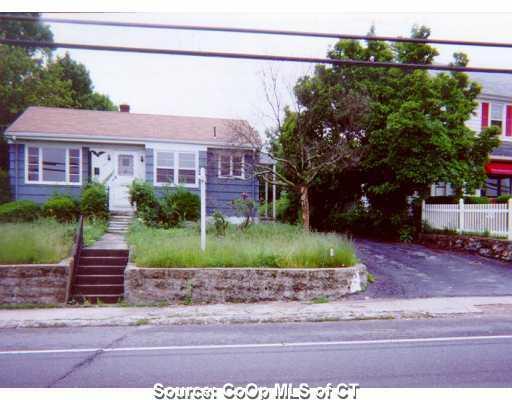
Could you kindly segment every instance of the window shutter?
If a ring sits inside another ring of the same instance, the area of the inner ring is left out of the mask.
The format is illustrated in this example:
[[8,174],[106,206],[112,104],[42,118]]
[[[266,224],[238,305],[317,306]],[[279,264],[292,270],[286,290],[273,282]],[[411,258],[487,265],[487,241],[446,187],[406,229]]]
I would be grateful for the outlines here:
[[488,127],[489,125],[489,103],[487,102],[482,102],[481,105],[481,128],[482,130]]
[[512,136],[512,105],[508,105],[506,106],[505,131],[505,135],[508,136]]

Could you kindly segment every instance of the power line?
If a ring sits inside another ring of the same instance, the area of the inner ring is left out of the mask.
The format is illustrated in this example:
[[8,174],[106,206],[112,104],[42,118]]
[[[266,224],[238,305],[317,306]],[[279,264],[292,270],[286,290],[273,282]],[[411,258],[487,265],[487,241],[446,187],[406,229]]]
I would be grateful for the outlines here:
[[40,17],[20,16],[11,14],[9,15],[0,15],[0,20],[37,21],[52,23],[117,27],[178,30],[221,32],[251,34],[275,35],[307,37],[326,38],[377,41],[402,42],[407,43],[453,45],[502,48],[512,48],[512,43],[494,42],[472,41],[454,40],[450,39],[412,38],[385,36],[344,34],[335,33],[281,30],[274,30],[230,27],[187,25],[146,23],[74,19]]
[[342,66],[352,66],[375,67],[409,69],[416,69],[461,72],[474,72],[489,73],[512,74],[512,69],[477,67],[465,67],[450,65],[399,63],[374,61],[376,62],[359,60],[304,57],[241,53],[202,51],[147,48],[93,45],[71,43],[36,41],[28,40],[0,39],[0,44],[34,48],[49,48],[53,49],[57,48],[104,51],[153,54],[172,55],[217,58],[275,61],[298,62],[321,64],[326,64]]

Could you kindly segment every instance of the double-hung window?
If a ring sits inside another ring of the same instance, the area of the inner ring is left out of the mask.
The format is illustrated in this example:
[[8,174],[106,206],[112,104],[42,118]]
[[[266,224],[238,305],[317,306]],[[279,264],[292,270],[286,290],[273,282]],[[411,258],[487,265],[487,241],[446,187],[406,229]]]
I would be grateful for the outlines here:
[[218,172],[218,176],[222,178],[235,178],[244,179],[244,159],[242,154],[238,154],[220,154],[219,159]]
[[157,151],[155,164],[156,168],[156,178],[155,183],[159,185],[171,184],[170,185],[178,184],[186,186],[197,186],[197,156],[195,152],[183,152],[161,151]]
[[46,146],[37,146],[27,145],[26,156],[26,183],[74,185],[81,185],[81,162],[82,156],[80,148],[70,148]]

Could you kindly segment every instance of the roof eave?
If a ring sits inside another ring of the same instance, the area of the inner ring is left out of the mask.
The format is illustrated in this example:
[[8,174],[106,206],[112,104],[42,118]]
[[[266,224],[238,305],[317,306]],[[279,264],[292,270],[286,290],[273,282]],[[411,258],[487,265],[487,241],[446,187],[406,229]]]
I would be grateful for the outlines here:
[[19,132],[7,130],[4,134],[6,138],[17,138],[31,140],[29,139],[56,141],[73,142],[98,143],[108,143],[135,144],[144,145],[148,143],[168,143],[193,144],[204,145],[212,147],[224,147],[247,148],[252,148],[252,145],[244,145],[221,141],[192,140],[180,139],[146,138],[115,137],[109,136],[94,137],[89,135],[74,135],[57,134],[37,132]]

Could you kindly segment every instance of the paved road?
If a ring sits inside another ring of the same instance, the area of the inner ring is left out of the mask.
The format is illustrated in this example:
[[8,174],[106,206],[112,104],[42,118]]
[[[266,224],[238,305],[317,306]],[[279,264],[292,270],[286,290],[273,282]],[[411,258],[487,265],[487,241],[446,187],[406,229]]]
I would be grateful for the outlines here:
[[355,296],[354,298],[383,298],[392,297],[407,298],[430,297],[512,295],[512,264],[464,253],[430,249],[420,245],[397,243],[387,243],[361,239],[357,239],[356,244],[359,257],[367,265],[368,269],[376,278],[376,283],[370,285],[366,293]]
[[154,326],[128,327],[25,329],[0,330],[0,387],[152,387],[157,381],[165,385],[208,385],[223,386],[226,382],[243,385],[251,382],[271,386],[279,382],[316,385],[345,382],[359,383],[362,388],[376,386],[437,387],[450,386],[512,386],[512,315],[496,315],[467,319],[362,321],[304,324],[278,324],[162,327]]

